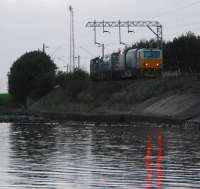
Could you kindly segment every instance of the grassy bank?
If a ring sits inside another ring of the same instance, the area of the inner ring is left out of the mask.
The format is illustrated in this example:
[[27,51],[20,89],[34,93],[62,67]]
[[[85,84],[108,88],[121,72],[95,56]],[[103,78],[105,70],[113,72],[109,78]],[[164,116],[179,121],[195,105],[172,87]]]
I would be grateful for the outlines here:
[[113,81],[93,82],[88,80],[86,84],[84,81],[73,81],[64,88],[60,87],[55,88],[52,92],[28,108],[31,110],[37,112],[52,112],[57,113],[80,114],[95,114],[100,115],[124,114],[173,118],[186,119],[200,114],[200,110],[194,106],[199,103],[200,95],[200,80],[195,76],[181,76],[179,77],[171,77],[151,79],[146,78],[134,80]]
[[0,115],[12,115],[19,114],[17,113],[21,111],[20,106],[21,108],[21,106],[15,103],[12,97],[12,96],[7,93],[1,93],[0,96]]
[[7,93],[1,93],[0,96],[0,106],[4,106],[12,103],[13,101],[12,96]]

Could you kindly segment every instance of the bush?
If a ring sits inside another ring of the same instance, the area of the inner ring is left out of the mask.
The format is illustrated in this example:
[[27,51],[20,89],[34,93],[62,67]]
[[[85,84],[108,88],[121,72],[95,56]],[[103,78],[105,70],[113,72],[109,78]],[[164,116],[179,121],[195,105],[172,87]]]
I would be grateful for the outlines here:
[[45,52],[39,51],[35,51],[27,53],[26,53],[14,62],[12,66],[8,75],[9,85],[9,92],[13,97],[16,102],[26,105],[26,101],[28,96],[33,97],[31,98],[37,99],[48,93],[53,87],[55,83],[55,74],[56,66],[49,56],[44,53]]
[[89,79],[89,74],[83,70],[80,69],[76,69],[74,72],[68,73],[60,71],[57,73],[56,80],[56,84],[66,89],[70,97],[75,98],[78,94],[79,93],[84,90],[84,89],[88,87]]
[[66,79],[68,74],[66,72],[60,71],[56,74],[56,85],[61,86],[59,87],[65,88],[66,84]]
[[11,95],[7,94],[0,94],[0,105],[6,105],[11,104],[13,100]]

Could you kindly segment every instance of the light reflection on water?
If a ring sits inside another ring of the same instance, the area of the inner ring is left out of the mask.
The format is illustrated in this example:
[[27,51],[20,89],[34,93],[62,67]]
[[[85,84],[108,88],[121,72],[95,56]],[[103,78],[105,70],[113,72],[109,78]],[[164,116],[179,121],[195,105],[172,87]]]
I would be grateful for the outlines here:
[[[160,189],[162,188],[162,184],[164,177],[162,164],[163,160],[163,149],[164,151],[163,142],[163,133],[162,129],[159,129],[157,139],[157,150],[156,167],[156,173],[155,177],[157,188]],[[145,188],[147,189],[151,189],[154,175],[153,177],[153,155],[152,138],[152,134],[150,131],[147,135],[146,153],[145,159],[146,169],[146,183]]]
[[143,188],[147,189],[156,188],[160,189],[165,188],[199,188],[200,184],[200,149],[199,145],[200,135],[199,131],[172,129],[150,128],[120,127],[91,127],[87,126],[39,125],[0,124],[0,188],[7,189],[7,188],[26,189],[40,188],[57,189],[108,189],[112,188],[123,189]]

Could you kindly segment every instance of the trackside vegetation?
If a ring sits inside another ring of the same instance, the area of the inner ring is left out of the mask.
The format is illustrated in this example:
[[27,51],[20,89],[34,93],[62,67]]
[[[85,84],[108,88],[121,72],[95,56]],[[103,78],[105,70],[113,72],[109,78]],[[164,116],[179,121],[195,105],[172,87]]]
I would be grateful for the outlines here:
[[56,84],[61,87],[66,89],[67,90],[70,97],[72,98],[76,98],[76,95],[82,91],[86,88],[88,87],[89,83],[89,75],[86,71],[79,69],[75,69],[74,72],[68,73],[60,71],[57,73],[56,80]]
[[0,106],[9,105],[7,104],[12,104],[13,103],[13,99],[11,95],[7,93],[1,93],[0,96]]

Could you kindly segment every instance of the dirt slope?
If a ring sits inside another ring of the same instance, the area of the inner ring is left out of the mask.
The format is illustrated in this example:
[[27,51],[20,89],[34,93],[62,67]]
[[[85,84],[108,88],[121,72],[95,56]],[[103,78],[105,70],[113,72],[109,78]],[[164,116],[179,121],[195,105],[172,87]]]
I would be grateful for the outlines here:
[[30,110],[35,111],[53,112],[80,113],[89,114],[93,113],[100,114],[113,114],[122,113],[140,115],[144,115],[162,117],[170,117],[180,119],[191,119],[200,116],[200,81],[194,76],[183,76],[181,77],[160,78],[152,79],[144,79],[130,80],[106,82],[90,82],[85,89],[72,95],[71,90],[69,89],[56,88],[48,95],[37,102],[30,106]]

